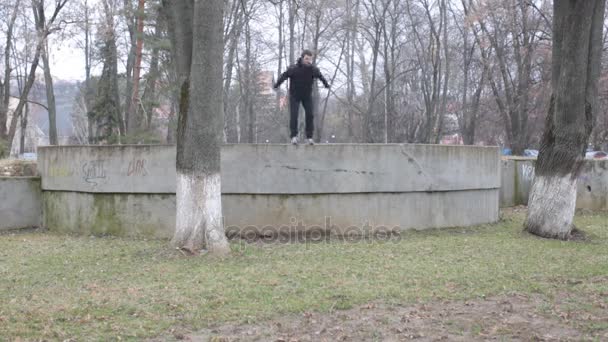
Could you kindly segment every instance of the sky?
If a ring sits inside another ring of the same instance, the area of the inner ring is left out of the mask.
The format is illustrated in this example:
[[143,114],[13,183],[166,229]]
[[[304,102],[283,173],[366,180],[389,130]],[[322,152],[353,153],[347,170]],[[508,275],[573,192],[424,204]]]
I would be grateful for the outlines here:
[[69,43],[64,43],[64,45],[60,47],[56,46],[51,50],[51,58],[52,72],[53,76],[59,80],[74,81],[83,81],[85,78],[85,71],[84,58],[81,51],[73,48]]
[[[50,56],[52,68],[52,76],[60,80],[73,81],[84,81],[85,77],[85,67],[84,54],[82,49],[77,49],[75,41],[69,39],[63,39],[58,35],[54,34],[50,36]],[[94,8],[98,5],[99,0],[88,0],[88,5]]]

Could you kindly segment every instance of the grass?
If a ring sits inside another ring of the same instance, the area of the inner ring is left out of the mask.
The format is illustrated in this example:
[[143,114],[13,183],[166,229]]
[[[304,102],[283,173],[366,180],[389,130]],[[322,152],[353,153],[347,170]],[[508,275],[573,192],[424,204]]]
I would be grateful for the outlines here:
[[[402,235],[398,241],[277,245],[269,246],[233,244],[234,253],[230,259],[186,258],[169,250],[165,241],[143,241],[109,238],[75,237],[36,232],[0,235],[0,338],[104,340],[113,339],[133,340],[164,334],[176,327],[194,330],[229,321],[248,323],[291,313],[339,310],[377,300],[389,303],[409,303],[442,300],[463,300],[513,293],[538,294],[550,299],[568,290],[600,297],[608,291],[608,214],[589,214],[577,216],[576,224],[589,235],[585,242],[564,242],[539,239],[521,232],[523,214],[508,212],[499,224],[468,228],[412,232]],[[582,298],[580,303],[567,303],[583,311],[586,303]],[[586,329],[608,329],[597,322]]]

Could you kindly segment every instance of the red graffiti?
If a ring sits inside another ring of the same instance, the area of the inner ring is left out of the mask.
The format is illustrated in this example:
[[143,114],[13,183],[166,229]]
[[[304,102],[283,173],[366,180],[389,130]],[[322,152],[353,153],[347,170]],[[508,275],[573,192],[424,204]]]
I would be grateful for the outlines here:
[[129,163],[129,165],[127,175],[130,176],[147,176],[148,174],[146,167],[146,162],[145,158],[140,160],[134,160]]

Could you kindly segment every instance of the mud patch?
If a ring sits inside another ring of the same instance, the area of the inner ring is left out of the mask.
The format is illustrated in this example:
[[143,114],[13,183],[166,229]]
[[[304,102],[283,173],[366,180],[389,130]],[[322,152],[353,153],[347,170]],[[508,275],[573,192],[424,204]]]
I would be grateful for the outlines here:
[[[537,297],[520,296],[514,295],[481,300],[461,302],[439,302],[409,306],[390,305],[379,303],[372,303],[348,310],[325,313],[307,312],[301,315],[291,315],[256,324],[242,325],[222,325],[195,333],[185,333],[174,330],[173,338],[192,341],[299,341],[402,341],[406,340],[427,341],[484,341],[488,340],[511,341],[575,341],[608,338],[608,330],[590,332],[586,333],[576,328],[576,321],[589,319],[584,312],[570,311],[568,316],[557,313],[554,308],[559,308],[561,303],[551,304]],[[603,311],[603,318],[608,322],[608,311]]]

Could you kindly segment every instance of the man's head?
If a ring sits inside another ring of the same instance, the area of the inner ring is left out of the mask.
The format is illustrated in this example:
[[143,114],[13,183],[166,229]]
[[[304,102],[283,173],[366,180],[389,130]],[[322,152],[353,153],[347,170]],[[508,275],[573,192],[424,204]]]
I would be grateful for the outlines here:
[[302,63],[306,65],[312,65],[313,57],[313,53],[309,50],[305,50],[302,52],[301,59]]

